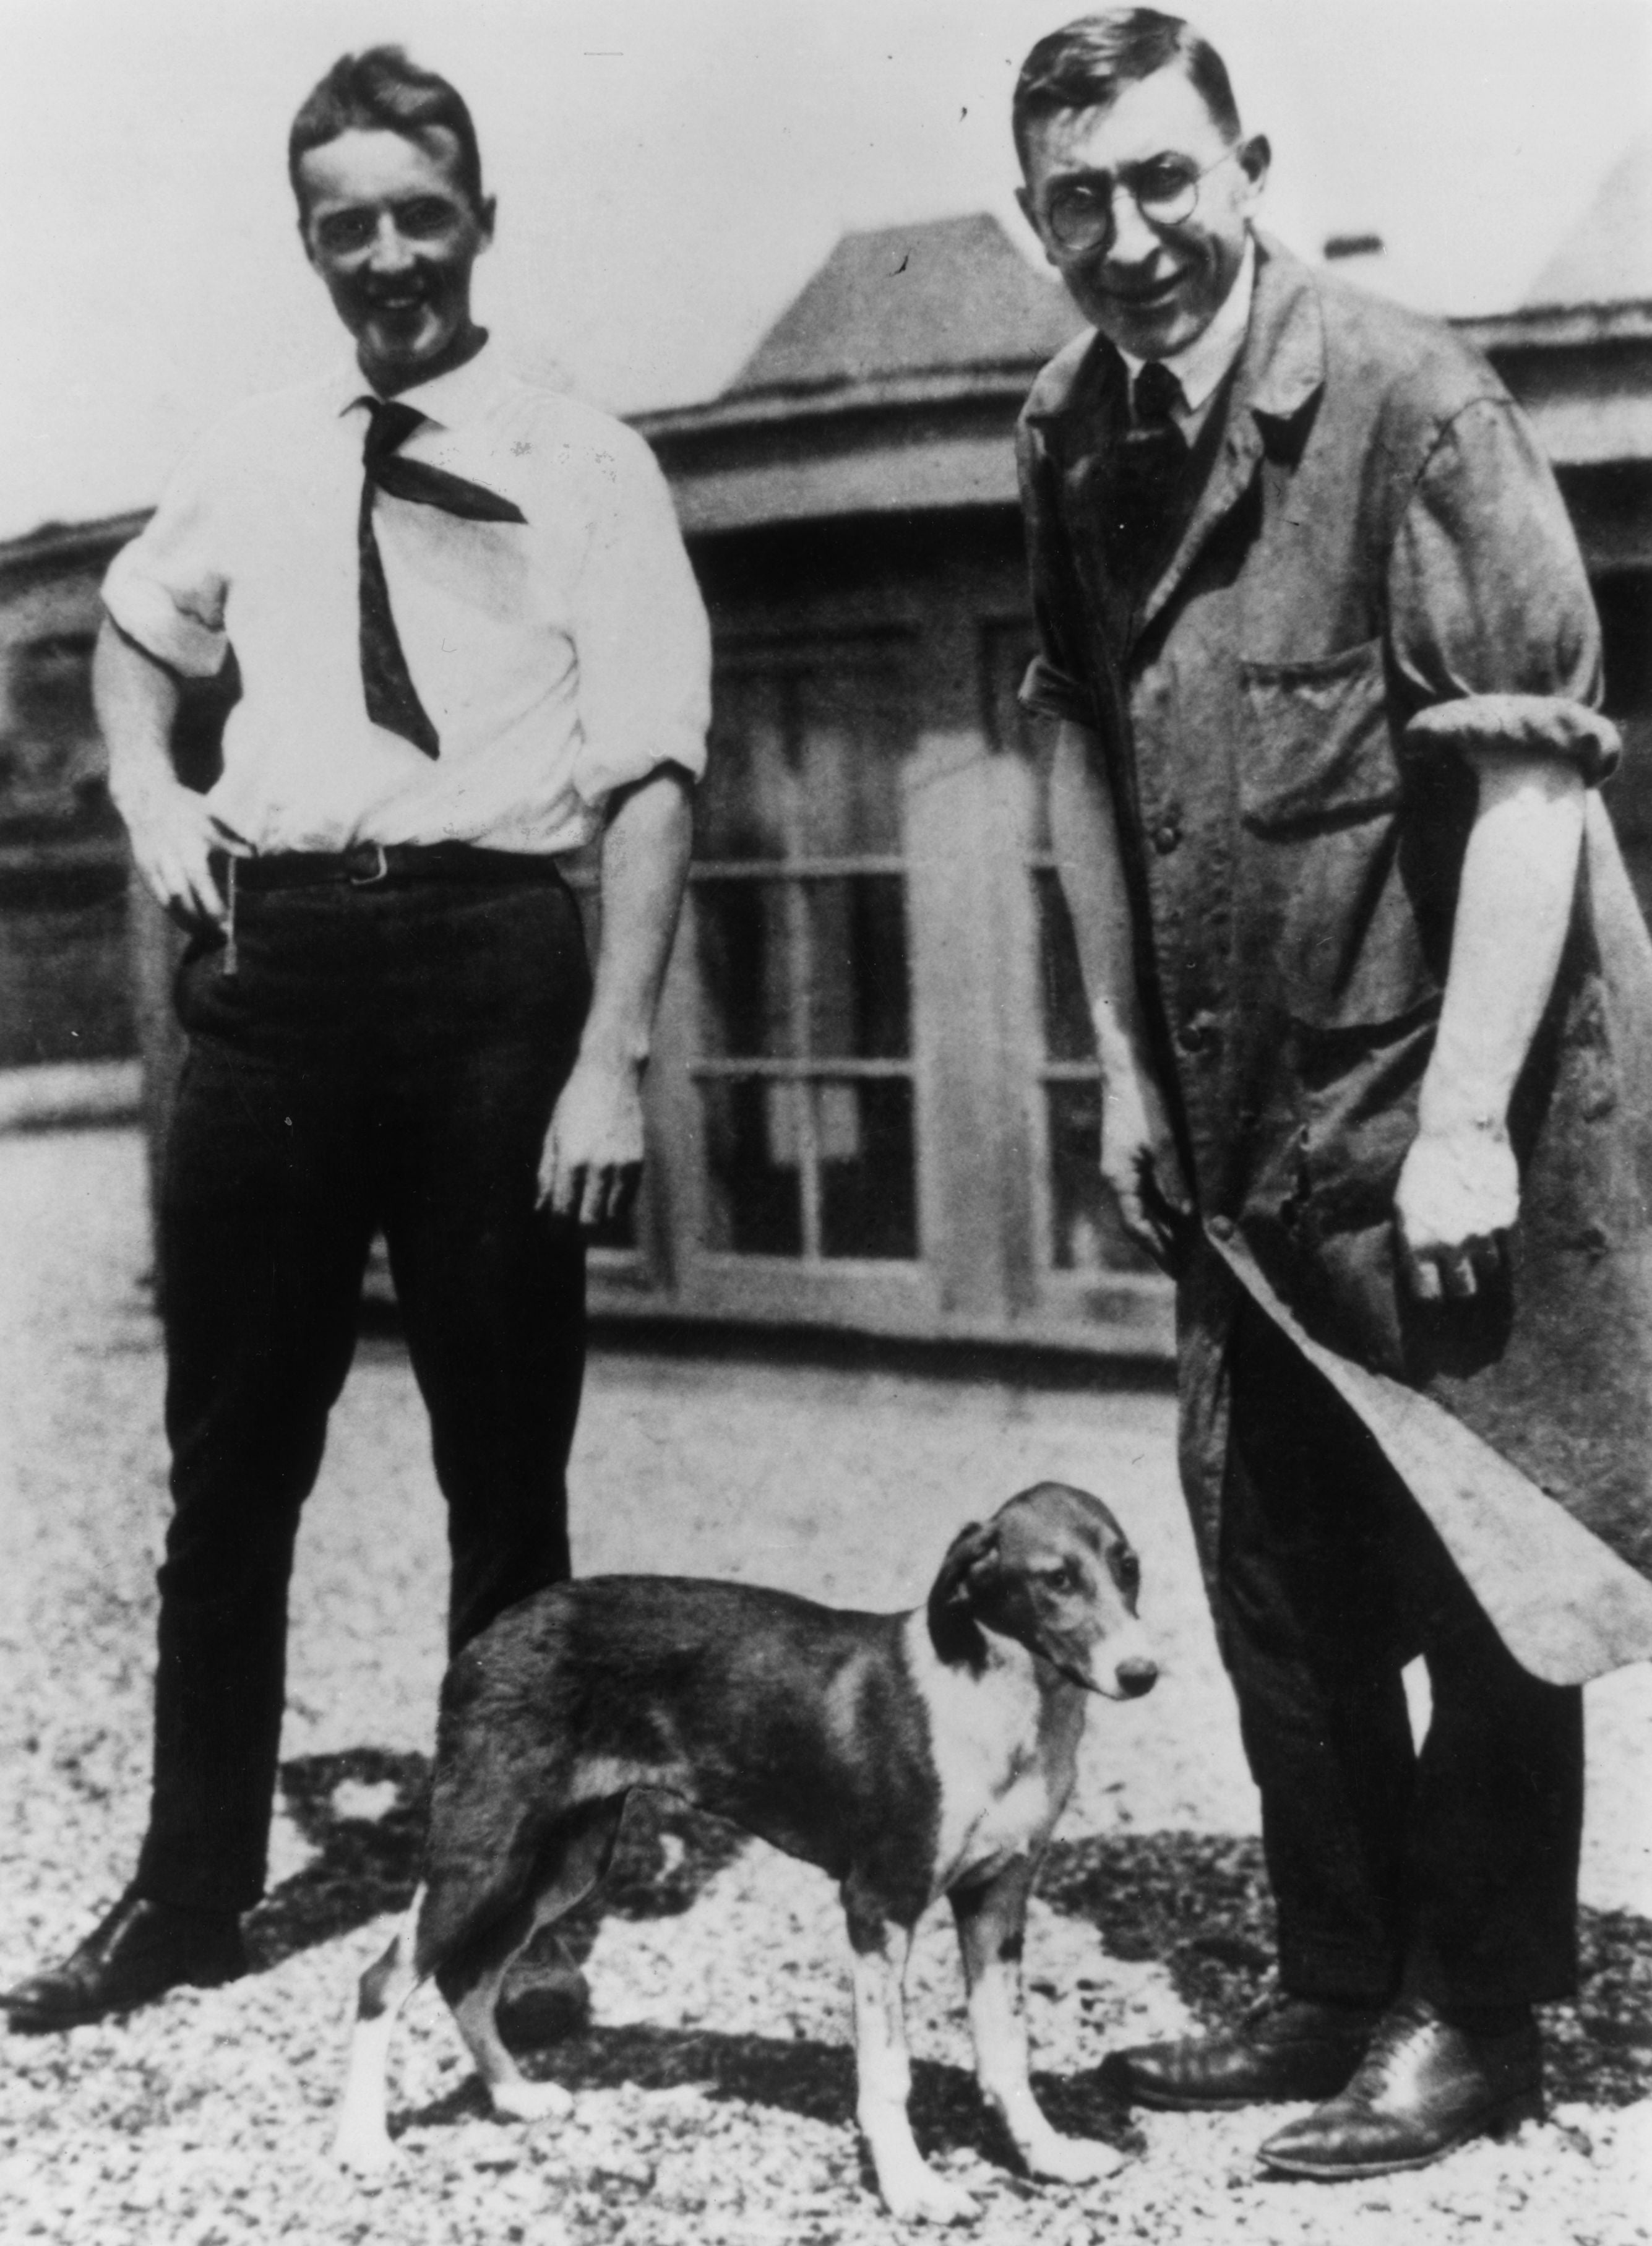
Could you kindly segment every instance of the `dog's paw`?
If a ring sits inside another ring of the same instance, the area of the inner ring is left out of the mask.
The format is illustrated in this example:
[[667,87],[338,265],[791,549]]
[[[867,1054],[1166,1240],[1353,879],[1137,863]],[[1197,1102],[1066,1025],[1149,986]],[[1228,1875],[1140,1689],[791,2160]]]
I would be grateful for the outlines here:
[[968,2191],[920,2162],[914,2169],[903,2168],[898,2178],[879,2177],[880,2189],[888,2212],[897,2221],[946,2225],[974,2222],[979,2217],[979,2205]]
[[489,2093],[493,2112],[500,2117],[526,2122],[544,2120],[566,2120],[574,2111],[574,2101],[569,2091],[553,2080],[521,2080],[494,2085]]
[[1030,2174],[1038,2180],[1075,2185],[1096,2182],[1115,2175],[1125,2164],[1125,2155],[1105,2142],[1065,2137],[1053,2133],[1023,2153]]

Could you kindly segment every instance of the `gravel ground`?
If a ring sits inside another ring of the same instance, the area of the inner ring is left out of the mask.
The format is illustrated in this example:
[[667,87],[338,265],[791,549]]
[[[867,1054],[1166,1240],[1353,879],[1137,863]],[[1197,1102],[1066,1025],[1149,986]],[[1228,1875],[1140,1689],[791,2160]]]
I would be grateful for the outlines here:
[[[393,1343],[364,1341],[300,1546],[272,1895],[248,1926],[258,1970],[228,1991],[181,1993],[123,2022],[5,2044],[0,2085],[0,2239],[235,2246],[255,2238],[463,2242],[871,2241],[892,2237],[855,2152],[845,1944],[834,1896],[822,1876],[680,1811],[638,1817],[606,1901],[579,1929],[595,1999],[592,2029],[528,2060],[575,2091],[574,2121],[522,2132],[490,2120],[439,2002],[421,1996],[399,2041],[392,2101],[405,2163],[373,2190],[335,2172],[325,2150],[354,1977],[381,1944],[413,1875],[418,1787],[441,1667],[442,1528],[412,1382]],[[1556,2102],[1549,2123],[1412,2176],[1327,2188],[1262,2182],[1252,2161],[1260,2116],[1127,2117],[1108,2102],[1097,2067],[1112,2045],[1229,2010],[1254,1988],[1268,1941],[1250,1795],[1174,1490],[1168,1397],[603,1353],[595,1362],[575,1468],[577,1565],[740,1576],[853,1605],[914,1603],[956,1525],[1040,1474],[1075,1479],[1109,1496],[1141,1548],[1164,1679],[1147,1702],[1097,1712],[1079,1787],[1028,1930],[1030,2012],[1044,2099],[1061,2127],[1111,2138],[1135,2155],[1116,2179],[1079,2195],[1025,2184],[988,2129],[969,2083],[956,1959],[944,1913],[925,1923],[912,1974],[915,2124],[928,2151],[976,2192],[992,2246],[1118,2236],[1179,2243],[1230,2236],[1277,2246],[1498,2239],[1616,2246],[1652,2236],[1652,1678],[1640,1671],[1592,1687],[1584,2003],[1550,2017]],[[144,1294],[140,1147],[128,1131],[0,1138],[0,1350],[7,1382],[0,1429],[1,1976],[9,1980],[78,1937],[125,1881],[144,1817],[153,1575],[166,1516],[157,1343]]]

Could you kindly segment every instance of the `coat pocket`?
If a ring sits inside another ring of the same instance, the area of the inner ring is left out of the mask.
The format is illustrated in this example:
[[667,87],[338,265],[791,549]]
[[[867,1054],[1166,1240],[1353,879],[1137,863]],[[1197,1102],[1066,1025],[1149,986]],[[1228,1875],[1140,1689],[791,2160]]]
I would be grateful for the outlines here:
[[1240,775],[1240,814],[1251,834],[1266,836],[1322,832],[1350,820],[1375,817],[1397,807],[1401,794],[1400,770],[1388,725],[1382,642],[1374,641],[1319,661],[1292,664],[1244,661],[1241,667],[1248,724]]
[[1309,1028],[1343,1030],[1395,1023],[1438,1001],[1439,985],[1427,961],[1408,880],[1402,820],[1406,783],[1389,723],[1382,643],[1371,642],[1324,660],[1297,664],[1246,662],[1241,665],[1247,731],[1241,745],[1239,788],[1243,882],[1265,936],[1259,955],[1268,960],[1285,1012]]

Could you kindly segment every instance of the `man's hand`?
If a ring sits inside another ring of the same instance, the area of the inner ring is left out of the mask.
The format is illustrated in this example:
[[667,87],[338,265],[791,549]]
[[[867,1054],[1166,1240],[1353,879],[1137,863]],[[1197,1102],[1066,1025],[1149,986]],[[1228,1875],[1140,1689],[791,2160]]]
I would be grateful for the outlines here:
[[1117,1060],[1103,1072],[1101,1170],[1104,1181],[1113,1195],[1126,1235],[1173,1276],[1180,1261],[1182,1236],[1193,1212],[1162,1097],[1150,1076],[1133,1065]]
[[174,921],[192,930],[204,924],[223,925],[228,908],[210,870],[209,855],[214,852],[239,856],[248,854],[248,846],[214,819],[202,795],[174,780],[152,781],[136,800],[127,799],[121,805],[137,868],[153,894]]
[[589,1230],[623,1217],[636,1194],[644,1155],[641,1067],[623,1060],[613,1061],[581,1056],[557,1103],[547,1134],[539,1169],[539,1204]]
[[1515,1159],[1504,1128],[1480,1121],[1448,1130],[1420,1131],[1406,1157],[1396,1190],[1395,1212],[1404,1266],[1411,1290],[1424,1301],[1472,1297],[1501,1263],[1504,1237],[1517,1219],[1520,1185]]

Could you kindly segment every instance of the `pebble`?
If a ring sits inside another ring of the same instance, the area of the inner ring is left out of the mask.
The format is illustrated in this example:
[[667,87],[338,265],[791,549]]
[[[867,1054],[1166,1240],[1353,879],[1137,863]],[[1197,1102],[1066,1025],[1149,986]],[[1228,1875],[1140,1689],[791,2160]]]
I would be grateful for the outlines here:
[[[382,2180],[347,2178],[327,2149],[353,1980],[389,1937],[393,1916],[355,1927],[221,1991],[182,1992],[124,2021],[0,2046],[0,2234],[50,2246],[505,2246],[892,2245],[901,2237],[866,2183],[847,2102],[850,2004],[841,1913],[830,1882],[753,1844],[674,1919],[603,1921],[590,1962],[599,2031],[623,2029],[669,2059],[694,2029],[694,2081],[577,2079],[574,2121],[515,2130],[487,2119],[442,2005],[426,1992],[402,2022],[391,2091],[402,2164]],[[926,1558],[960,1514],[1026,1479],[1024,1456],[1115,1493],[1148,1557],[1149,1607],[1177,1651],[1159,1693],[1140,1709],[1105,1712],[1069,1830],[1195,1825],[1238,1831],[1251,1805],[1172,1483],[1167,1398],[980,1397],[871,1377],[840,1381],[758,1367],[732,1383],[694,1365],[597,1359],[576,1463],[575,1487],[605,1494],[580,1520],[582,1565],[616,1565],[645,1533],[653,1565],[784,1581],[852,1605],[920,1596]],[[166,1519],[159,1353],[138,1283],[147,1262],[135,1139],[98,1133],[0,1146],[0,1351],[11,1459],[0,1501],[6,1691],[0,1698],[0,1964],[10,1977],[78,1938],[124,1881],[141,1827],[146,1779],[153,1573]],[[1564,2105],[1547,2127],[1357,2195],[1260,2184],[1256,2115],[1140,2116],[1145,2152],[1086,2191],[1037,2187],[967,2144],[941,2142],[936,2158],[982,2201],[981,2246],[1086,2246],[1096,2238],[1172,2246],[1647,2246],[1652,2196],[1652,2109]],[[398,1353],[365,1343],[337,1419],[296,1578],[287,1756],[426,1749],[441,1663],[442,1534],[422,1414]],[[1091,2067],[1111,2042],[1179,2032],[1187,2019],[1161,1964],[1109,1957],[1093,1930],[1037,1903],[1026,1933],[1036,2069],[1057,2077]],[[909,1976],[912,2038],[923,2083],[951,2079],[971,2114],[956,1947],[943,1910],[921,1928]],[[332,1813],[371,1820],[384,1790],[371,1778],[337,1791]],[[309,1845],[284,1827],[277,1877],[301,1877]],[[739,2038],[773,2058],[775,2088],[758,2095]]]

